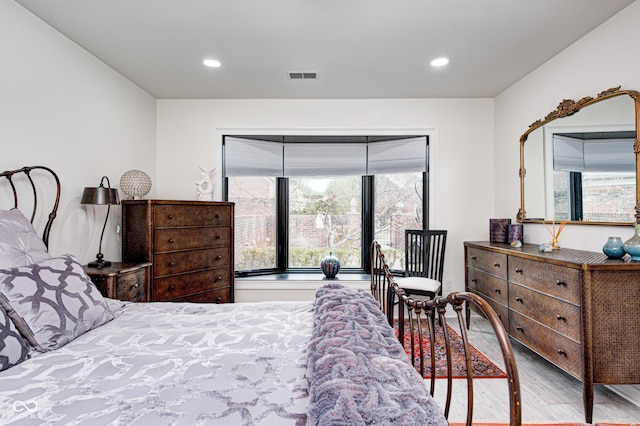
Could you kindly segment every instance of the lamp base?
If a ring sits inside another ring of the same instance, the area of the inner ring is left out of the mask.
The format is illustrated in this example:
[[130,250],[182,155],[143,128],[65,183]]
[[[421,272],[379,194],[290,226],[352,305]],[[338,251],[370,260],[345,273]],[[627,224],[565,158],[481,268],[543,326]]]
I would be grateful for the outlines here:
[[89,262],[88,265],[89,267],[96,268],[101,268],[111,266],[111,262],[109,261],[100,260],[100,261]]

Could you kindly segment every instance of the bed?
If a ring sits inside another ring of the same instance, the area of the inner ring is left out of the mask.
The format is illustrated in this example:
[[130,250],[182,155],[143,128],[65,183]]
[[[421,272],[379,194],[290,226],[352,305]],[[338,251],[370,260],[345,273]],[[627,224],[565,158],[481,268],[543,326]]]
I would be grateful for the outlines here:
[[[466,424],[473,425],[474,394],[473,390],[474,376],[471,357],[472,351],[467,332],[470,325],[470,307],[486,318],[495,336],[495,340],[502,354],[508,391],[506,398],[509,404],[509,425],[520,425],[522,420],[520,386],[515,356],[508,335],[499,316],[487,302],[477,294],[469,292],[452,292],[447,295],[421,299],[410,296],[397,283],[386,262],[382,246],[377,241],[373,241],[370,250],[371,276],[371,292],[387,319],[388,324],[397,328],[398,341],[405,349],[415,369],[423,375],[428,371],[429,393],[434,396],[436,384],[436,374],[430,374],[436,370],[436,360],[443,351],[446,359],[446,396],[444,400],[444,414],[447,419],[452,405],[453,385],[453,355],[455,346],[462,352],[465,366],[462,370],[466,378],[467,393]],[[461,334],[461,344],[454,343],[450,334],[456,330],[449,325],[454,325]],[[442,335],[443,349],[437,349],[434,342]],[[424,338],[428,340],[429,344],[419,344]]]
[[[168,303],[133,303],[104,298],[88,278],[74,254],[51,256],[47,248],[60,197],[60,183],[54,171],[40,165],[3,172],[14,199],[13,206],[0,212],[0,424],[21,425],[41,424],[72,425],[179,425],[204,424],[239,425],[349,425],[369,424],[420,425],[446,425],[444,411],[429,393],[423,379],[410,362],[377,299],[368,291],[331,283],[319,287],[314,301],[223,304]],[[39,204],[36,177],[50,180],[57,194],[51,198],[53,207],[46,217],[41,238],[32,225]],[[26,182],[33,196],[31,219],[19,209],[17,189]]]

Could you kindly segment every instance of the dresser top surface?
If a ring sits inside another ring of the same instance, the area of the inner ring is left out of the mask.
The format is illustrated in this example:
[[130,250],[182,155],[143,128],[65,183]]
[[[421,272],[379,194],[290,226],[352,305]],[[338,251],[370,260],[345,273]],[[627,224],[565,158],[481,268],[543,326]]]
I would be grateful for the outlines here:
[[141,205],[180,205],[203,206],[233,206],[236,204],[233,202],[221,201],[206,201],[186,200],[144,199],[131,200],[127,199],[128,200],[122,200],[120,204]]
[[594,268],[605,267],[640,269],[640,263],[631,262],[629,254],[620,259],[615,259],[609,258],[603,253],[563,248],[549,252],[540,252],[539,245],[527,243],[518,248],[514,247],[507,243],[495,243],[487,241],[464,241],[465,247],[474,247],[502,253],[509,255],[513,255],[551,263],[582,265],[587,265]]

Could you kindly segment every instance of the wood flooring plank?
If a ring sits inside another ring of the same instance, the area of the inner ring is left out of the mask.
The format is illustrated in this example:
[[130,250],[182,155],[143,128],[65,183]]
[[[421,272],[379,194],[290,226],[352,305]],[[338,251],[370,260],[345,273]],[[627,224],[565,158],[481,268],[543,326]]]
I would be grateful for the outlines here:
[[[523,422],[531,423],[550,422],[584,422],[582,385],[580,381],[551,364],[525,347],[512,340],[521,386]],[[507,422],[509,417],[507,380],[501,379],[479,379],[474,382],[474,397],[475,403],[474,422]],[[603,385],[596,385],[594,389],[594,422],[612,422],[634,424],[640,424],[640,408]],[[470,341],[474,346],[503,368],[502,356],[488,321],[473,312],[469,334]],[[454,403],[448,420],[455,422],[465,421],[466,417],[466,380],[454,379]],[[438,380],[435,398],[443,405],[446,382]]]

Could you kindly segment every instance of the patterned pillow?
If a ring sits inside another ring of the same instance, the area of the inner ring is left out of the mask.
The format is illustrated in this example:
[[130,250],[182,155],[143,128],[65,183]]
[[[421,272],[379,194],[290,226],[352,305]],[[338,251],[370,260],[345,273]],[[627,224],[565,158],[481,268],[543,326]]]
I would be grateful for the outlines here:
[[18,329],[38,351],[43,352],[59,348],[86,332],[113,319],[113,315],[99,291],[87,276],[77,259],[70,254],[46,260],[37,264],[0,271],[0,302]]
[[31,223],[22,213],[19,209],[12,209],[10,210],[0,210],[0,268],[10,268],[30,265],[51,258],[43,241],[37,234]]
[[7,369],[23,361],[28,358],[29,346],[28,342],[22,337],[15,327],[5,310],[0,305],[0,371]]

